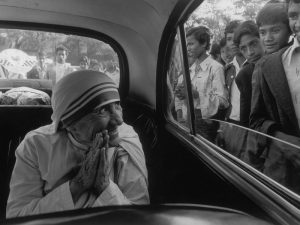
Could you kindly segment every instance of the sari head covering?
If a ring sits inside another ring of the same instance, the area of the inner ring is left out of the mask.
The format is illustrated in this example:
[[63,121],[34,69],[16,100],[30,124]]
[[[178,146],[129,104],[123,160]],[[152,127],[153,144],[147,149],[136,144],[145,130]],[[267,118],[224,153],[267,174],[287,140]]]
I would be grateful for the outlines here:
[[52,102],[53,112],[51,118],[53,122],[55,133],[62,124],[65,127],[70,125],[74,122],[77,121],[87,114],[93,111],[93,109],[97,108],[110,103],[120,101],[120,99],[117,87],[113,80],[103,73],[96,71],[86,70],[82,70],[71,73],[61,79],[54,87],[52,98]]
[[[101,72],[89,70],[82,70],[71,73],[59,80],[54,87],[52,98],[53,113],[51,117],[53,122],[51,127],[52,133],[57,133],[60,125],[67,126],[78,120],[94,109],[110,103],[120,101],[120,99],[117,87],[113,80],[105,74]],[[145,162],[145,158],[141,143],[137,134],[132,127],[124,123],[118,127],[119,135],[121,140],[119,144],[123,149],[127,151],[133,161],[140,170],[147,181],[147,170]],[[77,140],[73,140],[73,142]]]

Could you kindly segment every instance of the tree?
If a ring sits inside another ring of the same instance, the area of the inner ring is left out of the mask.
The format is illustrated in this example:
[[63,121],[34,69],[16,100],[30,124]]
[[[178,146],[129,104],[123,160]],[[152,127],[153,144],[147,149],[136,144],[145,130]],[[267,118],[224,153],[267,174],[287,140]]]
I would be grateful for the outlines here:
[[230,21],[238,18],[244,20],[254,20],[258,12],[268,0],[233,0],[231,1],[227,0],[228,6],[225,10],[219,7],[220,0],[207,0],[200,5],[191,15],[187,21],[185,25],[186,25],[186,29],[200,25],[204,25],[210,28],[214,36],[214,41],[219,42],[223,35],[225,27]]

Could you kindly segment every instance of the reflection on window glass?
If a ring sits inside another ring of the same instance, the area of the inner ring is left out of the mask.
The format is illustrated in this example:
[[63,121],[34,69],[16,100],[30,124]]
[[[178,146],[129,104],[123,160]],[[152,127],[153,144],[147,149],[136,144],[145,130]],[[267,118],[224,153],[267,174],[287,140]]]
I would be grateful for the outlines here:
[[49,80],[54,84],[64,76],[69,73],[77,70],[90,69],[103,72],[110,76],[118,85],[120,76],[118,56],[109,45],[101,41],[90,38],[78,36],[47,32],[25,30],[9,29],[0,29],[0,79],[32,79]]
[[294,22],[288,17],[289,13],[299,10],[290,3],[288,7],[284,1],[250,1],[238,0],[225,1],[206,0],[192,14],[185,24],[187,49],[187,57],[190,63],[189,68],[191,81],[196,133],[212,142],[225,150],[298,194],[300,193],[300,119],[298,102],[300,80],[296,78],[300,70],[297,56],[292,53],[300,39],[296,34],[292,35],[290,26]]
[[[283,133],[278,131],[277,135],[280,139],[271,138],[263,134],[228,123],[224,122],[220,122],[218,125],[217,135],[215,141],[216,144],[228,152],[242,160],[276,181],[300,195],[300,146],[299,148],[300,139]],[[283,142],[282,140],[286,140],[288,142]]]
[[180,46],[177,36],[176,35],[172,51],[167,78],[168,90],[168,95],[169,103],[168,101],[169,108],[169,112],[171,112],[173,118],[182,125],[188,127],[188,111],[186,99],[186,92],[184,84],[183,69],[181,57],[181,53]]

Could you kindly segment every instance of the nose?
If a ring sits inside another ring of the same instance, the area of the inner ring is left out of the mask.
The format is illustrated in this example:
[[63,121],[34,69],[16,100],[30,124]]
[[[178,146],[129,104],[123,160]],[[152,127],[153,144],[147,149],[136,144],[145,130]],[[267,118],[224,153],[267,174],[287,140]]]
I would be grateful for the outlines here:
[[272,36],[271,32],[267,32],[264,39],[267,43],[268,42],[273,41],[273,34]]
[[116,104],[112,104],[111,110],[110,125],[114,126],[118,126],[122,124],[123,122],[122,111],[122,107],[120,105]]
[[254,51],[252,47],[248,47],[247,50],[247,55],[250,57],[254,55]]

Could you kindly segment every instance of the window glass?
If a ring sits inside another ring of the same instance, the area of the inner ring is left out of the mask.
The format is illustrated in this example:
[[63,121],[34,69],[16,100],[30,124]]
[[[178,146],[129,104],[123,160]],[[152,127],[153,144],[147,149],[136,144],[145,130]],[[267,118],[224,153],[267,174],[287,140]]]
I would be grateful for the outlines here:
[[[0,102],[2,105],[17,104],[49,104],[49,102],[41,91],[51,95],[52,86],[61,78],[71,72],[79,70],[89,69],[104,72],[114,80],[117,85],[119,85],[120,75],[118,56],[109,44],[92,38],[58,33],[15,29],[0,29],[0,81],[1,95]],[[22,96],[26,98],[39,98],[39,101],[30,102],[26,100],[19,101],[17,96]],[[12,86],[14,90],[9,90]]]
[[185,88],[184,81],[185,77],[183,75],[183,68],[182,55],[181,46],[179,40],[178,35],[176,35],[172,49],[169,67],[167,75],[168,97],[168,107],[169,105],[168,111],[171,116],[170,117],[178,123],[185,127],[189,127],[189,122],[188,116],[189,116],[187,104],[186,105],[187,94]]
[[[289,29],[287,17],[283,18],[286,12],[283,2],[271,3],[267,1],[244,1],[240,0],[224,1],[207,0],[194,11],[184,25],[187,55],[182,55],[189,60],[189,73],[191,81],[192,104],[195,116],[194,124],[196,135],[203,137],[224,150],[296,193],[300,195],[300,144],[299,113],[297,113],[297,100],[290,99],[286,101],[277,97],[283,94],[297,96],[296,84],[287,84],[281,89],[275,89],[274,82],[269,80],[274,74],[264,71],[259,73],[254,70],[255,66],[260,66],[259,60],[265,55],[278,52],[282,48],[288,46],[288,42],[291,38],[289,33],[284,31]],[[269,23],[276,23],[268,17],[270,13],[277,11],[286,23],[276,27],[281,30],[280,35],[276,35]],[[266,32],[273,36],[273,40],[277,40],[277,46],[269,44],[270,40],[266,41]],[[273,90],[279,90],[280,93],[273,94]],[[180,95],[174,91],[175,99]],[[285,110],[278,105],[285,105]],[[288,71],[291,76],[294,72]],[[283,73],[283,77],[289,75]],[[187,105],[186,99],[183,105]],[[295,110],[295,114],[289,113]],[[284,84],[284,79],[280,84]]]

